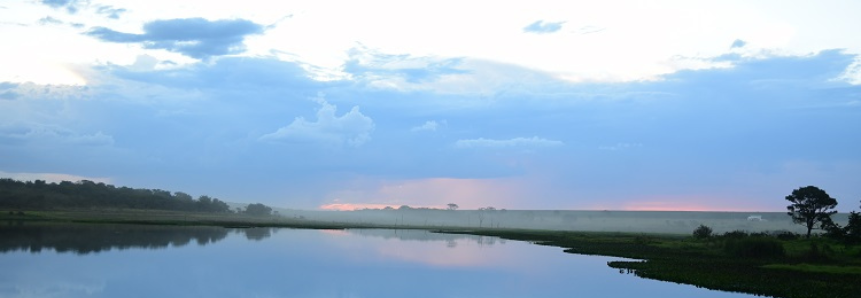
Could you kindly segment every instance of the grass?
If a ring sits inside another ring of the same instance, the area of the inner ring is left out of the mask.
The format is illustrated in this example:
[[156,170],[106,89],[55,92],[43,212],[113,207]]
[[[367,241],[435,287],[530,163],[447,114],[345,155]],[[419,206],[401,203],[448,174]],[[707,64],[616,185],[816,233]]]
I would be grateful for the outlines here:
[[318,229],[377,228],[402,229],[421,229],[444,233],[481,235],[561,247],[568,253],[619,257],[634,260],[609,262],[608,267],[631,270],[639,277],[693,285],[710,289],[785,298],[847,297],[861,297],[861,285],[858,281],[861,267],[861,245],[849,246],[826,239],[767,240],[769,245],[777,243],[784,253],[770,254],[743,254],[757,257],[739,257],[737,253],[750,245],[755,249],[763,241],[735,241],[731,250],[726,248],[731,239],[710,238],[696,241],[692,236],[634,233],[594,232],[582,232],[504,228],[433,227],[416,225],[408,226],[365,223],[361,224],[279,217],[258,217],[234,214],[189,213],[172,211],[88,209],[78,210],[27,212],[23,216],[0,213],[0,220],[13,221],[47,221],[81,223],[123,223],[161,225],[200,225],[234,227],[278,227]]
[[823,265],[819,265],[802,263],[800,264],[768,264],[761,267],[766,269],[789,270],[814,273],[839,274],[848,274],[861,275],[861,266],[845,266]]

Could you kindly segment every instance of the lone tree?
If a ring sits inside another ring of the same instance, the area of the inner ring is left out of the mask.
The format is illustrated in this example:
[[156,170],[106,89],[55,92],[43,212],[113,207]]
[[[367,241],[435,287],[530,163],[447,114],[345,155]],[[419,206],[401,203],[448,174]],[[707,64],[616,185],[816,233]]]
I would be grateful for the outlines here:
[[458,205],[453,203],[449,203],[448,205],[447,203],[448,210],[456,210],[460,207]]
[[807,233],[806,237],[809,238],[812,230],[817,222],[822,223],[830,222],[830,216],[837,212],[833,210],[838,204],[835,198],[830,197],[825,191],[814,186],[807,186],[792,191],[791,195],[784,198],[792,203],[787,208],[787,213],[795,223],[807,226]]
[[271,215],[272,209],[272,208],[263,204],[257,203],[253,204],[249,204],[246,208],[245,213],[250,215],[259,216],[267,216]]

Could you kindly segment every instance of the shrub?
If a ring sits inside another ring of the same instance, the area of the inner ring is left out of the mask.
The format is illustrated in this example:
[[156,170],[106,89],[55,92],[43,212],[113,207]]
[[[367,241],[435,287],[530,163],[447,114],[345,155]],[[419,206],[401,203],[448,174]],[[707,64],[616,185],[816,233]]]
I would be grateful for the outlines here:
[[738,257],[757,258],[766,258],[781,257],[785,256],[785,251],[783,245],[777,239],[760,237],[749,237],[745,238],[729,239],[724,243],[725,252],[732,256]]
[[771,237],[771,235],[767,232],[753,232],[748,235],[751,237]]
[[701,224],[700,226],[693,231],[693,236],[697,239],[706,239],[711,237],[713,232],[712,228],[709,227]]
[[723,238],[732,239],[739,239],[748,237],[749,235],[746,231],[738,230],[734,230],[736,231],[726,232],[722,235]]
[[789,231],[776,231],[774,235],[777,239],[787,241],[800,239],[800,235],[796,233]]
[[856,212],[852,211],[849,216],[849,222],[845,228],[846,236],[847,241],[851,243],[861,243],[861,213]]
[[823,243],[821,246],[814,242],[811,242],[809,249],[802,254],[802,258],[803,258],[809,261],[815,262],[819,262],[824,261],[829,259],[829,255],[832,255],[834,252],[830,245]]
[[634,239],[634,243],[640,245],[647,245],[653,242],[653,240],[648,237],[644,235],[640,235],[642,236],[636,236]]

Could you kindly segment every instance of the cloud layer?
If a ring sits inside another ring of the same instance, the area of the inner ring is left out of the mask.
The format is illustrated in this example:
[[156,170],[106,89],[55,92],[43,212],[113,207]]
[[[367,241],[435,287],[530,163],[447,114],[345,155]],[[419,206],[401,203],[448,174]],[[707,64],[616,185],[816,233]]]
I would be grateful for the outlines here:
[[[144,33],[140,34],[118,32],[104,27],[96,27],[86,33],[104,41],[120,43],[141,43],[145,48],[154,49],[162,49],[183,54],[193,58],[204,59],[214,56],[242,53],[245,49],[243,41],[247,35],[259,34],[263,32],[263,27],[251,21],[240,19],[211,21],[201,18],[159,20],[146,23],[143,27]],[[112,15],[118,12],[108,9]]]

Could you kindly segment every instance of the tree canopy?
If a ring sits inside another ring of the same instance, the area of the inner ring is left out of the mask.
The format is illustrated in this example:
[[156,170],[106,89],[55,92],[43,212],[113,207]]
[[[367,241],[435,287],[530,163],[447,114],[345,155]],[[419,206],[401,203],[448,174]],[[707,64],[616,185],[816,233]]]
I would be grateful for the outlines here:
[[826,224],[831,222],[830,216],[837,212],[833,210],[838,204],[835,198],[830,197],[824,190],[814,186],[806,186],[794,190],[785,199],[791,203],[787,208],[787,214],[792,218],[793,222],[804,225],[807,229],[807,238],[809,238],[812,230],[817,223]]
[[86,180],[82,180],[77,182],[63,181],[59,183],[47,183],[43,180],[27,181],[19,181],[7,178],[0,178],[0,208],[24,210],[45,210],[67,208],[116,208],[211,212],[231,212],[228,204],[218,199],[203,195],[195,200],[191,195],[181,192],[173,192],[157,189],[137,189],[125,187],[118,187],[108,184]]
[[263,204],[257,203],[253,203],[255,204],[249,204],[244,211],[246,214],[258,216],[264,216],[271,215],[273,209]]

